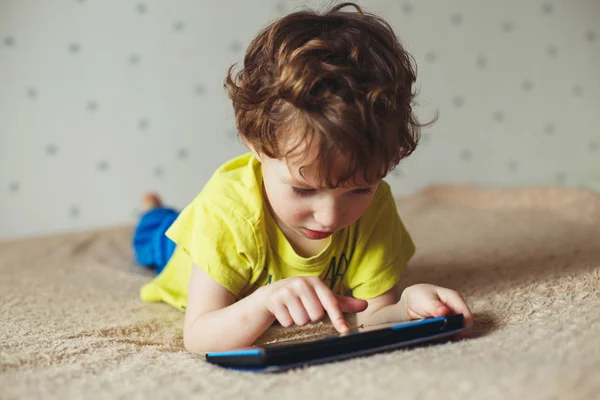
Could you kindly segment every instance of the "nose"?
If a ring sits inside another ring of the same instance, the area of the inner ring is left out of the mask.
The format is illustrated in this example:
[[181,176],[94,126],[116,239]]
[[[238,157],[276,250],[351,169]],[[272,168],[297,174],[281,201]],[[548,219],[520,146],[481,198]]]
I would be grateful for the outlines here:
[[314,218],[321,230],[322,229],[325,231],[332,231],[336,229],[340,222],[342,218],[343,213],[338,203],[335,199],[326,199],[319,204],[317,209],[314,212]]

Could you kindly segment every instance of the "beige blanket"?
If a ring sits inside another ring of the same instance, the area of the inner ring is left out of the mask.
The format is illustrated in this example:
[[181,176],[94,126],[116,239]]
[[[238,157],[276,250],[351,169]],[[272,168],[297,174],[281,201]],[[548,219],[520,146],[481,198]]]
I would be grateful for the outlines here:
[[[438,399],[600,399],[600,195],[582,190],[554,188],[495,189],[449,186],[434,186],[398,201],[399,209],[419,249],[406,274],[405,283],[428,282],[454,288],[463,293],[475,314],[474,338],[465,341],[392,352],[276,374],[258,374],[226,371],[206,363],[200,355],[191,355],[182,350],[182,313],[163,304],[143,304],[138,298],[139,287],[151,278],[151,273],[133,265],[130,247],[131,227],[0,243],[0,398],[148,398],[317,399],[425,398]],[[266,337],[270,339],[306,334],[306,330],[271,330]],[[322,324],[307,329],[330,329]]]

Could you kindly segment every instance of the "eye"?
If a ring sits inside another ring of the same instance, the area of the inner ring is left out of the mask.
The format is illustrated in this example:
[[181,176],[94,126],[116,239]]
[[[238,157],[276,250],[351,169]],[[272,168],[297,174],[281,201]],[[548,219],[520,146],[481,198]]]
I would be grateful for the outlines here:
[[315,189],[308,189],[304,188],[292,187],[293,192],[298,195],[301,196],[309,196],[315,192]]
[[364,188],[362,189],[357,189],[352,191],[353,194],[362,195],[368,195],[372,193],[373,189],[371,188]]

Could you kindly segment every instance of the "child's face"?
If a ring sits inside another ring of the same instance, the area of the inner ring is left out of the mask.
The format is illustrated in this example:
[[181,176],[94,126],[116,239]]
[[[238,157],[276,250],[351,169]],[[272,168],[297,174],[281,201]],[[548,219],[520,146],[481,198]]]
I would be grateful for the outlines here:
[[[316,166],[306,165],[306,161],[314,159],[310,154],[303,154],[289,158],[287,162],[262,156],[261,158],[265,193],[279,227],[289,239],[319,240],[324,239],[339,230],[350,225],[363,215],[373,198],[378,182],[369,185],[355,186],[344,186],[333,189],[318,187]],[[334,174],[344,166],[344,159],[339,159],[334,166]],[[304,177],[300,176],[299,168],[303,166]]]

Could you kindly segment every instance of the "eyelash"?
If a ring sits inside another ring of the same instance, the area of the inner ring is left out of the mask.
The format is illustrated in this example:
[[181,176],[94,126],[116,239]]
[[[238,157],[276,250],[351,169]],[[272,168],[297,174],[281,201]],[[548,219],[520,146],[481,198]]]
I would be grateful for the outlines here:
[[308,196],[312,194],[316,190],[312,189],[306,189],[294,187],[292,187],[293,192],[298,195],[301,196]]
[[373,189],[371,188],[365,188],[363,189],[357,189],[352,192],[353,193],[359,195],[368,195],[372,193]]
[[[293,192],[298,195],[301,196],[309,196],[315,192],[315,190],[313,189],[306,189],[302,188],[292,187]],[[358,189],[354,190],[350,193],[360,195],[368,195],[372,193],[372,188],[365,188],[363,189]]]

